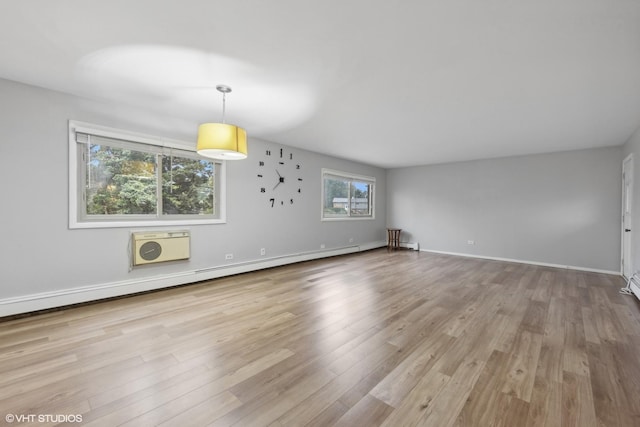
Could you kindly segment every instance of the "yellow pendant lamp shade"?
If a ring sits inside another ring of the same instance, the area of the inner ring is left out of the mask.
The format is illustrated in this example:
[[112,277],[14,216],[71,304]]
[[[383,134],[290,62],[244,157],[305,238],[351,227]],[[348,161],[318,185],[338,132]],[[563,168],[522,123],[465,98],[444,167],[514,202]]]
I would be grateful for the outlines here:
[[200,125],[198,130],[197,149],[197,153],[205,157],[233,160],[245,159],[247,156],[247,140],[246,131],[239,127],[233,125],[221,123],[206,123]]
[[224,85],[219,85],[215,88],[223,94],[223,112],[222,123],[207,123],[199,125],[196,151],[200,155],[206,157],[225,160],[236,160],[245,159],[248,153],[247,146],[247,138],[246,131],[242,128],[225,123],[226,99],[226,94],[231,92],[231,88]]

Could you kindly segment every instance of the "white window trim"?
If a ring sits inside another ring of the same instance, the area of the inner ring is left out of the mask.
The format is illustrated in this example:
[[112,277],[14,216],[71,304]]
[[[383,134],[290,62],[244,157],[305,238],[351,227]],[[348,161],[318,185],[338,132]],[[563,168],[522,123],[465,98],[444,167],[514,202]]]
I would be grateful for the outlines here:
[[69,120],[68,128],[69,144],[68,148],[69,160],[69,229],[81,229],[160,226],[215,224],[226,223],[226,161],[220,161],[219,180],[216,184],[219,191],[219,218],[191,218],[167,220],[154,219],[131,221],[133,220],[82,221],[79,212],[79,193],[78,189],[80,165],[78,161],[78,151],[76,139],[76,133],[82,133],[163,147],[195,152],[194,144],[182,141],[152,136],[79,121]]
[[[321,216],[321,221],[325,221],[329,222],[334,221],[352,221],[375,220],[375,201],[376,181],[376,177],[355,174],[326,168],[321,168],[321,184],[322,188],[321,195],[321,208],[320,212]],[[371,200],[371,215],[365,216],[351,216],[329,217],[324,217],[324,207],[325,191],[324,180],[326,175],[333,175],[339,177],[371,183],[373,190],[370,196]]]

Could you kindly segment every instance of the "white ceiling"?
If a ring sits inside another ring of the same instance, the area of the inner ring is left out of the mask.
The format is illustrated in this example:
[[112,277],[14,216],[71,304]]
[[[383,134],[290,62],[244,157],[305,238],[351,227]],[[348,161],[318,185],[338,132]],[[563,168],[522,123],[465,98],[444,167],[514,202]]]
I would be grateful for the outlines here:
[[227,120],[246,128],[250,136],[384,167],[396,167],[623,144],[640,125],[640,0],[438,0],[229,0],[2,0],[0,7],[0,77],[91,98],[107,100],[184,119],[185,127],[178,132],[195,140],[197,123],[221,120],[221,95],[213,89],[219,83],[230,85],[234,90],[227,98]]

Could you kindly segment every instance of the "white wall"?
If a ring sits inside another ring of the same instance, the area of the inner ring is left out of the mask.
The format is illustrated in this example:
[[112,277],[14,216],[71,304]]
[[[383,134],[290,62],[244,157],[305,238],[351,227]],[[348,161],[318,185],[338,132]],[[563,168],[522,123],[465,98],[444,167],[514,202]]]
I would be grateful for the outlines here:
[[[609,271],[620,271],[621,166],[623,156],[621,147],[614,147],[547,154],[465,162],[389,170],[387,174],[387,203],[388,225],[406,229],[403,240],[419,241],[422,249]],[[476,245],[469,245],[467,240],[474,240]]]
[[[265,195],[259,192],[257,154],[268,148],[275,150],[281,145],[249,138],[249,159],[227,163],[227,224],[178,227],[190,229],[192,234],[192,258],[188,261],[139,267],[129,272],[128,245],[131,231],[141,228],[81,229],[69,230],[68,222],[68,119],[76,120],[169,138],[195,141],[196,123],[191,124],[171,117],[159,117],[131,107],[93,101],[0,79],[0,179],[2,191],[0,217],[4,229],[0,241],[1,284],[0,289],[0,316],[9,314],[193,281],[332,253],[318,253],[322,243],[328,250],[354,245],[373,247],[384,243],[386,216],[386,170],[291,148],[303,168],[304,190],[300,203],[289,206],[271,208]],[[359,221],[320,222],[322,167],[377,177],[376,220]],[[225,253],[234,253],[234,261],[225,261]],[[260,257],[260,248],[266,248],[267,257]],[[233,268],[223,268],[231,264],[241,264]]]

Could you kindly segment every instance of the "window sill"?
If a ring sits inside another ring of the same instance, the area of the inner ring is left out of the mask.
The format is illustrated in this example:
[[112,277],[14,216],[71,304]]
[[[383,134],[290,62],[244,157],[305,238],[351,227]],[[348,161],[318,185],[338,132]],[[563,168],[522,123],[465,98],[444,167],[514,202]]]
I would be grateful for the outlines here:
[[321,221],[333,222],[331,221],[360,221],[373,220],[376,218],[373,216],[369,216],[365,217],[323,217],[322,216]]
[[116,221],[102,222],[98,221],[94,222],[89,221],[83,222],[71,222],[69,225],[69,229],[87,229],[110,228],[153,227],[167,227],[187,225],[198,225],[221,224],[226,224],[226,219],[186,219],[184,220],[151,220],[129,221]]

